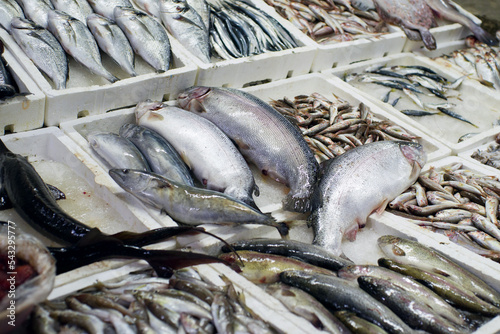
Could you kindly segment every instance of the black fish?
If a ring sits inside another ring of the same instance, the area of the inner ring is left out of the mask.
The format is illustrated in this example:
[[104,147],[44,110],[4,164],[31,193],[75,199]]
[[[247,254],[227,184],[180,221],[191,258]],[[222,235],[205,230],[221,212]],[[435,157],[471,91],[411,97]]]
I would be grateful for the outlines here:
[[[14,96],[16,93],[16,85],[9,71],[7,70],[4,58],[0,56],[0,100],[10,97]],[[3,54],[4,49],[3,45],[0,41],[0,54]]]

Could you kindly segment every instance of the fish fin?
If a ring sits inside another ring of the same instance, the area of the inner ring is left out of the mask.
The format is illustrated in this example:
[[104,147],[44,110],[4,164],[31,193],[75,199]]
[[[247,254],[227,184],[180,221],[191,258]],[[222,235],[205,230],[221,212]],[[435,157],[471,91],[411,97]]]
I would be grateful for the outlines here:
[[357,233],[359,230],[359,226],[356,222],[356,224],[354,224],[344,233],[344,237],[348,239],[348,240],[352,242],[356,240]]
[[174,270],[201,264],[216,263],[227,263],[227,262],[219,258],[199,253],[195,253],[171,250],[164,250],[162,251],[149,251],[149,253],[145,259],[153,268],[161,277],[168,278],[172,276]]
[[54,186],[49,184],[46,184],[50,192],[54,198],[55,200],[66,199],[66,198],[65,194],[61,190]]
[[[374,214],[375,213],[379,215],[382,215],[385,210],[385,209],[390,201],[387,199],[386,199],[374,210]],[[413,168],[412,171],[413,173]]]
[[422,40],[426,48],[430,50],[435,50],[436,48],[436,41],[434,37],[429,30],[425,29],[421,29],[420,31],[419,29]]

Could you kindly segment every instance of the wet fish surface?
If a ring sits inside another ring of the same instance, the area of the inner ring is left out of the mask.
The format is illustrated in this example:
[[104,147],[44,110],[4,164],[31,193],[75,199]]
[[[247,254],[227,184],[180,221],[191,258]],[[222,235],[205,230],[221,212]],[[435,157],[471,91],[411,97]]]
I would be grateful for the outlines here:
[[18,2],[22,8],[25,16],[27,18],[46,29],[48,28],[48,13],[55,8],[54,7],[50,0],[19,0]]
[[25,18],[23,11],[19,4],[14,0],[6,0],[1,2],[0,3],[0,24],[6,31],[10,32],[11,23],[12,19],[17,17],[20,18]]

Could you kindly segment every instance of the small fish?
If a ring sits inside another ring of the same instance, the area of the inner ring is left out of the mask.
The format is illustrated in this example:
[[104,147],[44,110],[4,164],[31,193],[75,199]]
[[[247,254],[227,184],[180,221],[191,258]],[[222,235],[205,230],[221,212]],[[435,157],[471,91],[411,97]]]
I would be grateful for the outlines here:
[[436,115],[437,113],[438,112],[433,112],[422,110],[418,110],[404,109],[406,110],[401,110],[400,112],[408,116],[418,116],[416,117],[423,116],[427,116]]

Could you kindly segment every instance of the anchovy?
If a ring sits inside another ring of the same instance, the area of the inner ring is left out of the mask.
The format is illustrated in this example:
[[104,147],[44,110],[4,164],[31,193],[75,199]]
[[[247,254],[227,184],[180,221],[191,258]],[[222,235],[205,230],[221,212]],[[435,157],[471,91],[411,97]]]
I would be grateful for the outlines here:
[[5,0],[0,2],[0,24],[6,31],[10,32],[11,23],[12,19],[17,17],[20,18],[25,18],[23,11],[19,4],[14,0]]
[[62,11],[86,24],[88,16],[93,13],[92,7],[90,5],[86,0],[51,0],[52,3],[55,9]]

